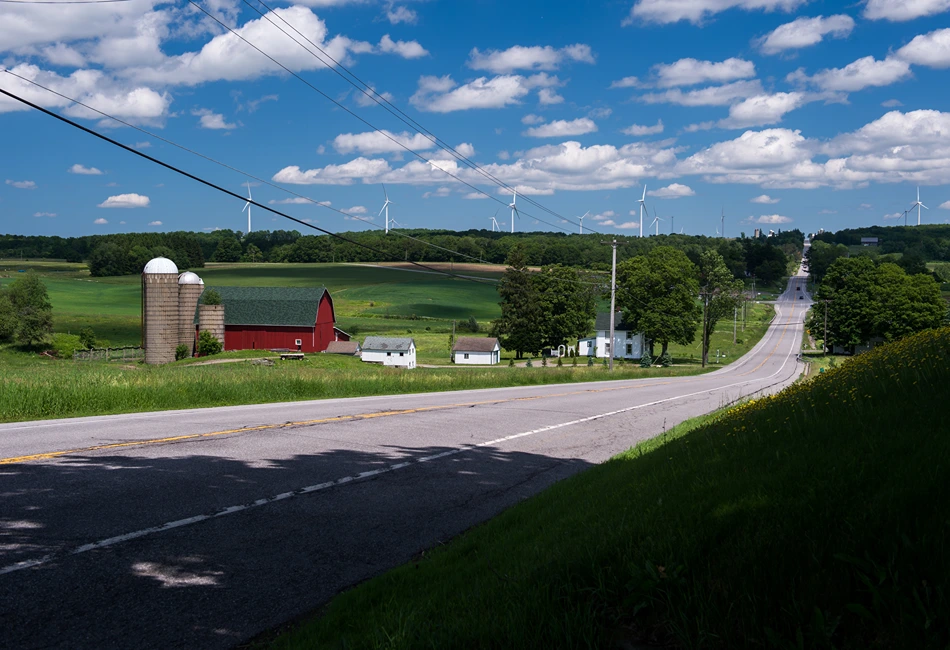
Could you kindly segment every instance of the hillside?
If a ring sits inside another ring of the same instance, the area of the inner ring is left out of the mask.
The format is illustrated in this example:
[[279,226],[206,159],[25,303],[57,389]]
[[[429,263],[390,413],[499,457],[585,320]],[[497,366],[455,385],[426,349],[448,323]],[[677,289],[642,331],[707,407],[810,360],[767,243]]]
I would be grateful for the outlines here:
[[942,328],[884,346],[776,396],[736,407],[685,434],[681,431],[626,452],[527,501],[443,547],[340,596],[319,617],[276,640],[277,648],[528,647],[634,647],[646,642],[685,647],[945,648],[950,638],[948,518],[950,443],[942,407],[950,396],[950,330]]

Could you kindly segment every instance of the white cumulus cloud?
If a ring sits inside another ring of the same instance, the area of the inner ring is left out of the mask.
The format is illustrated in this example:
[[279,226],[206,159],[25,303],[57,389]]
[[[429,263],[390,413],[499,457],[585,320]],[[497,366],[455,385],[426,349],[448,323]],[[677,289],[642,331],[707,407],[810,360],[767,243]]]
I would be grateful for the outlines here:
[[949,200],[937,206],[941,209],[943,209],[950,210],[950,200]]
[[778,203],[781,199],[773,198],[766,194],[762,194],[749,200],[753,203],[764,204],[773,204]]
[[322,168],[303,171],[297,166],[289,166],[282,169],[273,176],[272,180],[277,183],[304,184],[350,185],[356,180],[364,180],[376,178],[390,171],[390,165],[384,160],[359,157],[342,165],[328,165]]
[[666,24],[684,20],[696,24],[700,24],[713,15],[732,9],[761,10],[768,12],[778,11],[791,12],[807,0],[636,0],[627,17],[623,20],[622,25],[627,26],[638,22]]
[[874,20],[882,19],[894,22],[902,22],[912,20],[920,17],[933,15],[950,10],[950,0],[869,0],[865,6],[864,16],[869,19]]
[[86,167],[83,165],[78,163],[71,166],[68,171],[69,173],[83,175],[101,175],[104,173],[96,167]]
[[649,93],[642,96],[638,99],[648,104],[669,103],[685,106],[724,106],[732,104],[741,99],[763,94],[762,84],[757,80],[739,81],[726,84],[685,91],[679,88],[674,88],[658,93]]
[[104,218],[96,218],[93,223],[97,225],[104,225],[108,224],[108,221]]
[[771,215],[763,215],[756,218],[752,217],[752,222],[762,224],[783,224],[792,222],[793,220],[786,216],[775,214]]
[[445,113],[461,110],[499,108],[520,103],[525,96],[534,89],[548,89],[560,85],[559,79],[542,72],[528,77],[517,75],[502,75],[490,78],[480,77],[460,86],[448,75],[442,77],[424,76],[419,79],[417,91],[409,100],[419,110],[432,112]]
[[811,46],[821,42],[825,36],[829,35],[835,38],[846,38],[854,28],[854,21],[850,16],[842,14],[827,17],[819,16],[810,18],[806,17],[801,17],[789,23],[783,24],[765,36],[754,41],[762,53],[772,55],[789,50],[799,49]]
[[646,192],[648,196],[652,196],[661,199],[674,199],[696,195],[694,191],[689,186],[677,183],[673,183],[668,186]]
[[660,64],[653,66],[653,73],[656,78],[656,86],[664,88],[695,85],[705,83],[722,83],[755,77],[755,68],[752,62],[737,58],[730,58],[720,62],[707,61],[690,58],[683,58],[671,64]]
[[576,136],[596,132],[597,128],[596,124],[588,118],[580,118],[573,120],[557,120],[534,127],[527,130],[522,134],[531,137],[542,138],[551,137],[563,137]]
[[880,61],[871,56],[865,56],[841,68],[825,69],[810,77],[800,69],[788,75],[786,80],[792,83],[809,83],[823,90],[849,92],[862,90],[868,87],[883,87],[905,79],[911,75],[910,65],[904,60],[894,57],[888,57]]
[[196,109],[192,111],[192,115],[200,116],[200,124],[201,128],[216,130],[230,130],[236,128],[236,124],[226,122],[223,114],[215,113],[209,109]]
[[403,6],[391,6],[386,12],[386,16],[390,23],[395,25],[400,23],[413,24],[417,22],[417,14],[415,11]]
[[31,180],[15,181],[10,179],[6,179],[5,183],[15,188],[31,190],[36,189],[37,186],[35,182]]
[[415,41],[395,41],[387,34],[381,38],[378,46],[380,51],[386,53],[394,53],[406,59],[414,59],[424,57],[428,55],[428,51]]
[[950,27],[931,32],[925,35],[918,35],[909,43],[897,51],[896,56],[901,59],[910,63],[935,68],[950,68]]
[[411,134],[407,132],[393,133],[387,130],[381,130],[354,134],[348,133],[338,135],[333,141],[333,146],[336,151],[343,154],[357,152],[363,155],[403,152],[407,149],[418,151],[432,148],[434,144],[430,139],[421,133]]
[[743,128],[773,124],[780,121],[785,114],[802,106],[809,100],[806,94],[799,92],[780,92],[769,95],[759,95],[751,97],[731,106],[729,110],[729,116],[719,122],[719,126],[726,128]]
[[149,197],[133,193],[110,196],[96,207],[103,208],[141,208],[148,207],[150,203]]
[[148,226],[162,226],[164,222],[160,221],[156,220],[157,221],[152,221],[148,223]]
[[662,133],[664,129],[663,121],[659,119],[655,125],[642,125],[634,124],[622,130],[622,133],[633,136],[637,136],[652,135]]
[[488,50],[483,52],[476,48],[471,51],[467,65],[474,70],[484,70],[497,74],[507,74],[517,70],[536,71],[543,70],[547,71],[556,70],[563,62],[572,61],[592,64],[595,60],[589,45],[575,44],[558,49],[550,46],[514,46],[504,50]]
[[32,215],[35,217],[47,217],[52,218],[57,216],[57,214],[56,213],[48,212],[36,212]]

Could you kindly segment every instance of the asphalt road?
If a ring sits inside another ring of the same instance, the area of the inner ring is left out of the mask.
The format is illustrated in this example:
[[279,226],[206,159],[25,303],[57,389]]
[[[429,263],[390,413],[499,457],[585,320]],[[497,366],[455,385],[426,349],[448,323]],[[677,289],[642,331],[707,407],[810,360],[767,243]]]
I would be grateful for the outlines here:
[[751,394],[777,391],[799,377],[798,355],[808,298],[803,299],[805,277],[794,277],[777,303],[777,317],[760,343],[746,356],[716,372],[700,376],[287,403],[71,419],[0,425],[0,648],[228,648],[321,604],[345,588],[410,559],[554,483],[683,421]]

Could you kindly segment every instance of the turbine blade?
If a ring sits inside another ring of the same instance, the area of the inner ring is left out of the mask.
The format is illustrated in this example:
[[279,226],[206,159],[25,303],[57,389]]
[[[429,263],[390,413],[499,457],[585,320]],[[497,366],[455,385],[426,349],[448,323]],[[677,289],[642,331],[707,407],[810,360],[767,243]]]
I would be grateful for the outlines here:
[[930,209],[927,206],[921,203],[920,206],[925,209]]
[[381,216],[383,212],[384,211],[386,206],[384,205],[379,212],[377,216]]
[[640,201],[643,202],[645,199],[645,195],[647,190],[647,186],[645,185],[644,184],[643,193]]
[[383,184],[382,183],[382,187],[384,191],[384,196],[388,201],[388,195],[386,191],[385,185]]
[[246,210],[250,205],[249,201],[248,203],[247,201],[242,209],[242,212]]

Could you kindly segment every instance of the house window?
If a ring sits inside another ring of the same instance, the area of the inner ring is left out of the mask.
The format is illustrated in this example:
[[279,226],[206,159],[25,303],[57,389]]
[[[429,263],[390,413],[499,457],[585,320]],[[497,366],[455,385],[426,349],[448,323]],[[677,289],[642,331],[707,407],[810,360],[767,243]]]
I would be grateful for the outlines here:
[[387,357],[391,357],[391,352],[387,352]]
[[606,342],[605,345],[605,351],[608,351],[609,353],[610,347],[610,342]]
[[400,352],[399,355],[401,357],[405,356],[404,355],[404,353]]
[[633,338],[632,333],[631,331],[627,331],[626,334],[626,338],[629,340]]
[[633,351],[632,350],[632,344],[627,344],[626,349],[626,354],[632,356]]
[[469,359],[469,353],[464,353],[464,359]]

